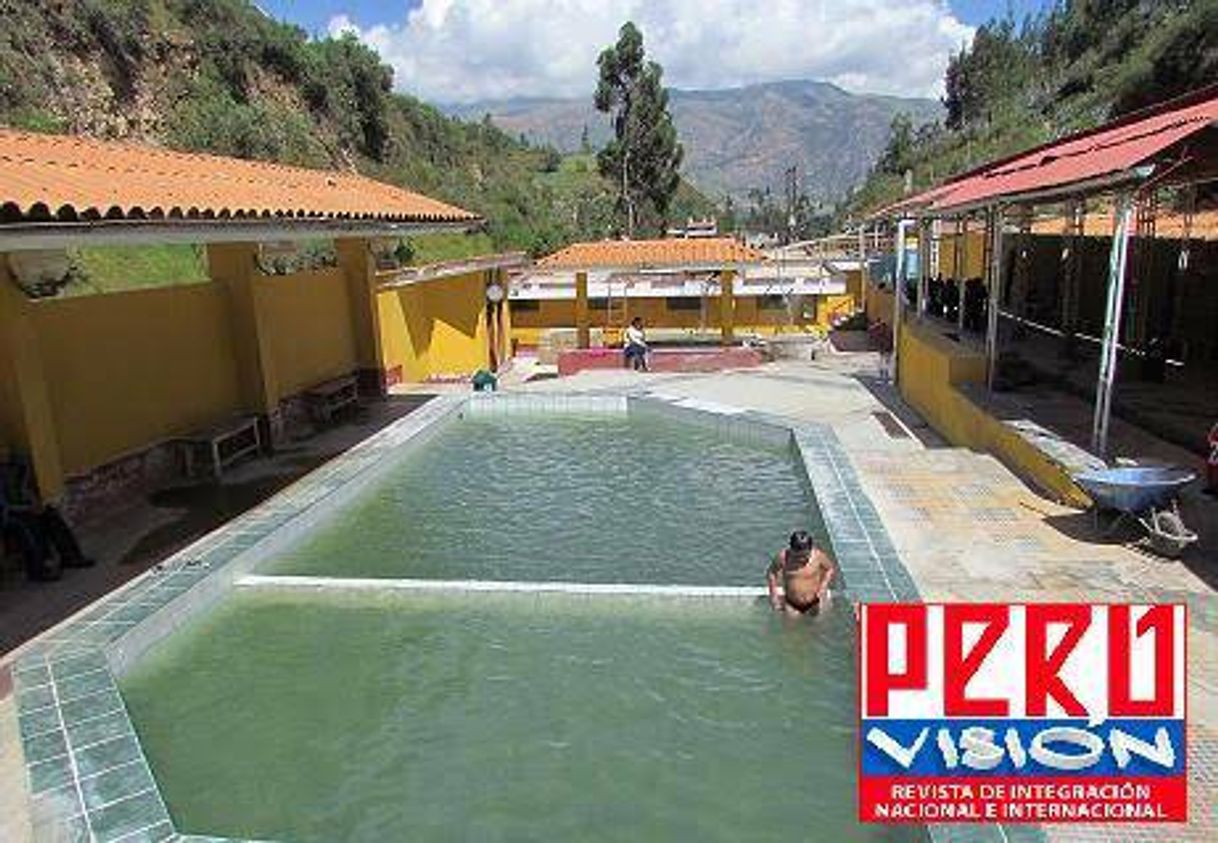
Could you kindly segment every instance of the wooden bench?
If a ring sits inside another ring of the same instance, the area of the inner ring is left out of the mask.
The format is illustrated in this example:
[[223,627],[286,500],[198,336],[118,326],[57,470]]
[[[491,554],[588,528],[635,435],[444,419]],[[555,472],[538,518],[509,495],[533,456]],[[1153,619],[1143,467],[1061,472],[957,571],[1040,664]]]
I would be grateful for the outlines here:
[[311,388],[304,393],[305,402],[313,419],[318,422],[329,423],[337,412],[347,407],[358,406],[358,383],[355,374],[349,374],[325,382]]
[[227,466],[247,455],[260,453],[262,445],[257,416],[240,416],[232,418],[201,431],[175,439],[182,455],[184,472],[188,476],[194,476],[196,463],[201,462],[209,466],[211,475],[218,480]]

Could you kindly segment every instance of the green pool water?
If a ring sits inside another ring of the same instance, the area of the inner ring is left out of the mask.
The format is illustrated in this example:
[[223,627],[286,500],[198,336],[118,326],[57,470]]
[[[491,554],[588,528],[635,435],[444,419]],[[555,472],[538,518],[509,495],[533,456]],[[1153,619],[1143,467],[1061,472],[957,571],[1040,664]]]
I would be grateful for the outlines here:
[[816,618],[790,621],[754,602],[512,595],[446,596],[238,595],[160,648],[125,678],[122,691],[178,827],[193,832],[293,841],[568,840],[589,841],[922,840],[921,831],[858,825],[854,820],[854,685],[849,611],[842,607]]
[[794,528],[805,528],[824,538],[823,525],[786,448],[763,448],[728,442],[712,432],[666,420],[613,418],[590,419],[539,416],[501,420],[463,420],[449,428],[308,538],[264,565],[263,572],[339,576],[740,585],[759,584],[766,564]]
[[[596,841],[921,840],[918,830],[865,827],[855,823],[853,630],[846,606],[796,621],[774,614],[761,599],[689,599],[513,593],[439,593],[241,590],[151,651],[123,680],[124,697],[174,818],[186,832],[283,841]],[[797,526],[824,536],[821,521],[786,450],[734,445],[709,432],[659,420],[530,418],[458,421],[286,552],[266,561],[264,572],[339,576],[734,585],[760,585],[768,558]]]

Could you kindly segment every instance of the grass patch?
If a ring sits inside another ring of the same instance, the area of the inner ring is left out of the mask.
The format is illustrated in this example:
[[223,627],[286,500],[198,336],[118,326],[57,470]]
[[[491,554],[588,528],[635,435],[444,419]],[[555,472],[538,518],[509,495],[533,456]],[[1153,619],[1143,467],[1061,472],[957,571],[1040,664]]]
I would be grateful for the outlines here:
[[409,238],[413,253],[410,264],[415,266],[492,254],[497,251],[490,236],[482,232],[469,234],[457,233],[444,233],[424,235]]
[[63,290],[63,295],[84,295],[207,282],[209,278],[204,246],[190,244],[167,244],[163,245],[131,247],[124,246],[83,248],[71,250],[69,254],[78,276]]

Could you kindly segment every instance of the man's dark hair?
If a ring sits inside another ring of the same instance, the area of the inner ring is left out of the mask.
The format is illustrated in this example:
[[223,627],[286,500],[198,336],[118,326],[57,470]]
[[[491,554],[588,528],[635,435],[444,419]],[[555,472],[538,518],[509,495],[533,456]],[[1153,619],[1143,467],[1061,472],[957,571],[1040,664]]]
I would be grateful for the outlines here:
[[814,547],[814,541],[811,535],[807,531],[801,530],[797,530],[791,534],[789,541],[789,547],[791,551],[801,553],[809,553]]
[[642,317],[636,316],[631,319],[631,325],[642,325]]

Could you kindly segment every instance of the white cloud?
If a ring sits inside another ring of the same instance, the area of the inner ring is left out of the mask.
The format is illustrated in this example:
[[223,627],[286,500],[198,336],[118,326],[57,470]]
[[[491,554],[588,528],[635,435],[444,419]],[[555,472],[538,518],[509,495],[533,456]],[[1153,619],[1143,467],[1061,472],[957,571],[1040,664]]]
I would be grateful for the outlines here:
[[330,33],[354,32],[394,67],[397,87],[439,103],[526,96],[590,96],[595,84],[595,60],[600,50],[615,41],[619,26],[631,19],[642,29],[648,54],[664,66],[668,85],[685,88],[718,88],[790,78],[820,78],[854,91],[907,95],[938,96],[948,55],[972,37],[973,29],[957,20],[942,0],[642,0],[425,0],[399,24],[364,26],[342,14],[329,22]]

